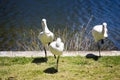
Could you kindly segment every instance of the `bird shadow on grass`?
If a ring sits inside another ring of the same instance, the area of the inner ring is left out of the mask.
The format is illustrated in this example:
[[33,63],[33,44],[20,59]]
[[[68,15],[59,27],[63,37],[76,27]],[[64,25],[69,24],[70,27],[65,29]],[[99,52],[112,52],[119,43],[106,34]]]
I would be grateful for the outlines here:
[[100,56],[95,55],[91,53],[90,53],[86,55],[86,58],[96,60],[94,61],[98,61],[100,57]]
[[47,58],[41,57],[39,58],[34,58],[32,61],[32,63],[40,64],[41,63],[47,62]]
[[52,67],[45,69],[43,72],[50,74],[54,74],[58,72],[58,70],[53,67]]

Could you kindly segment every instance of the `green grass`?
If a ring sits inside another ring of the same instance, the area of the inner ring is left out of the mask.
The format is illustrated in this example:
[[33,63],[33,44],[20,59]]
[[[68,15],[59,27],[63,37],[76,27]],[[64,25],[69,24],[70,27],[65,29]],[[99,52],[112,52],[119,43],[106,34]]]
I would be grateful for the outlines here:
[[48,57],[48,61],[47,63],[42,60],[44,58],[33,58],[17,57],[13,58],[5,57],[0,57],[0,80],[8,80],[8,78],[13,78],[17,80],[120,80],[120,56],[108,57],[102,57],[97,60],[97,61],[92,58],[89,58],[77,56],[78,57],[61,57],[59,63],[59,72],[55,73],[54,74],[55,68],[54,69],[56,61],[54,58],[55,57]]

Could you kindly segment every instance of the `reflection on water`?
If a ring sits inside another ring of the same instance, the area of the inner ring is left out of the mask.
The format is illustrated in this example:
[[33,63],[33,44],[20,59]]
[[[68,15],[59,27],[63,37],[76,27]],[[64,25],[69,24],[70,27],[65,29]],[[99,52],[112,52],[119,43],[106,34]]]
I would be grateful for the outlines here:
[[[53,31],[58,30],[62,31],[66,29],[72,33],[74,32],[74,36],[78,37],[78,38],[74,38],[75,40],[76,41],[72,40],[72,42],[77,42],[78,40],[78,43],[72,44],[70,45],[74,46],[80,42],[79,39],[78,34],[87,24],[92,14],[92,19],[87,27],[86,31],[85,36],[90,39],[92,43],[87,45],[89,46],[93,45],[94,44],[92,38],[92,36],[90,34],[88,35],[94,25],[98,24],[102,24],[103,22],[107,22],[108,24],[109,35],[108,42],[112,45],[110,46],[106,43],[108,45],[104,45],[103,48],[108,50],[107,47],[113,47],[109,49],[118,49],[120,50],[120,25],[119,21],[120,13],[120,1],[118,0],[92,0],[70,0],[72,1],[64,0],[65,1],[57,0],[51,0],[53,1],[45,0],[18,0],[0,0],[0,50],[38,50],[42,47],[38,47],[41,45],[38,39],[36,38],[40,30],[41,32],[41,23],[40,23],[42,18],[46,18],[48,22],[49,28]],[[33,48],[32,44],[36,45],[37,48]],[[66,43],[67,46],[69,44],[71,39],[68,40],[69,43]],[[91,50],[90,46],[89,48],[90,48],[85,50]],[[81,50],[81,48],[78,49]],[[59,34],[60,36],[60,31]],[[19,43],[19,47],[18,45]]]

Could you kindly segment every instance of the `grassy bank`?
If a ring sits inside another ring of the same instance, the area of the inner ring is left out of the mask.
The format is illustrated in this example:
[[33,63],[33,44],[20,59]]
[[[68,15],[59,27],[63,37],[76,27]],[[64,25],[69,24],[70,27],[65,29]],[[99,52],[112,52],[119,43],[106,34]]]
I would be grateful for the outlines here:
[[17,80],[120,80],[120,56],[108,57],[100,57],[102,58],[94,57],[90,58],[86,57],[82,57],[79,56],[75,57],[62,57],[60,58],[59,67],[59,72],[55,72],[55,64],[56,60],[52,57],[50,57],[48,58],[48,62],[46,63],[44,59],[40,57],[41,58],[32,58],[18,57],[12,58],[4,57],[0,57],[0,79],[3,80],[7,80],[11,78],[13,78]]

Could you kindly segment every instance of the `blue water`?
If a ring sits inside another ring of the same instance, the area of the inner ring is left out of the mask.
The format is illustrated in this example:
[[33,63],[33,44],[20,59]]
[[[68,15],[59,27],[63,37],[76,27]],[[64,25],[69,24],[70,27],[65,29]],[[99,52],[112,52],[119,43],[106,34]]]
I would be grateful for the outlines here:
[[[70,30],[81,29],[82,25],[86,24],[91,16],[93,16],[89,26],[88,27],[88,31],[91,30],[94,25],[101,24],[104,22],[107,22],[108,26],[108,32],[109,36],[108,39],[112,41],[116,47],[120,50],[120,0],[68,0],[45,0],[0,0],[0,33],[1,31],[0,38],[0,45],[1,45],[3,50],[5,50],[4,47],[7,48],[5,44],[9,43],[9,41],[11,37],[9,37],[6,39],[5,39],[7,34],[13,34],[12,29],[16,28],[21,29],[24,25],[24,29],[28,28],[32,29],[37,28],[41,28],[41,23],[40,23],[42,18],[46,18],[48,22],[49,26],[54,26],[54,28],[59,28],[61,29],[66,27],[58,27],[58,25],[66,26],[69,27]],[[7,31],[9,32],[3,36],[2,31],[6,32]],[[16,34],[13,36],[17,36],[17,32]],[[18,39],[20,37],[18,37],[14,39]],[[11,51],[14,48],[10,48]],[[10,29],[11,31],[9,31]],[[7,42],[4,42],[5,41]]]

